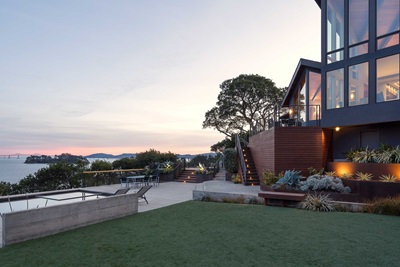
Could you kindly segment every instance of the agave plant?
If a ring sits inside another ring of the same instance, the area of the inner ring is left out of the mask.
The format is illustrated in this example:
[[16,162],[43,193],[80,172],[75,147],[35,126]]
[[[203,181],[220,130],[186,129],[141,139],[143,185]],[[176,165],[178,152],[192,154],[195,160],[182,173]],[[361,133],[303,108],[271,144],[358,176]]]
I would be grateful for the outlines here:
[[320,211],[335,211],[334,205],[333,204],[332,199],[330,199],[328,193],[327,195],[321,194],[316,195],[318,194],[312,195],[314,194],[308,194],[305,199],[302,203],[302,208],[307,210]]
[[337,175],[335,171],[328,171],[330,172],[325,172],[325,175],[333,177],[336,177]]
[[350,179],[354,176],[353,175],[352,173],[342,173],[340,176],[341,178],[346,179]]
[[395,182],[399,180],[400,179],[395,176],[391,174],[387,174],[389,175],[382,175],[380,176],[380,180],[384,182]]
[[356,175],[356,179],[362,181],[370,181],[372,179],[373,175],[369,173],[357,172]]
[[286,170],[288,171],[285,171],[284,176],[277,181],[276,184],[279,185],[286,185],[293,188],[298,188],[300,185],[300,179],[304,178],[300,175],[301,171],[290,170]]

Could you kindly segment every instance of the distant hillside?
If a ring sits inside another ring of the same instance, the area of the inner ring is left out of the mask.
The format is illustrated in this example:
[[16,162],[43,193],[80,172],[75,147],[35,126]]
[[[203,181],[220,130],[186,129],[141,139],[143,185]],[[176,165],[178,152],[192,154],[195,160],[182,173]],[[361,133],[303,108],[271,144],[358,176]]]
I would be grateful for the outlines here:
[[103,153],[94,153],[96,154],[92,154],[84,157],[89,158],[109,158],[107,159],[114,158],[126,158],[135,157],[136,155],[137,154],[129,153],[124,153],[119,155],[115,155]]
[[[96,153],[84,157],[89,158],[106,158],[110,159],[115,158],[125,158],[136,157],[136,154],[134,153],[124,153],[119,155],[115,155],[103,153]],[[191,159],[198,155],[211,156],[215,156],[218,154],[214,153],[204,153],[200,154],[178,154],[177,157],[180,158]]]

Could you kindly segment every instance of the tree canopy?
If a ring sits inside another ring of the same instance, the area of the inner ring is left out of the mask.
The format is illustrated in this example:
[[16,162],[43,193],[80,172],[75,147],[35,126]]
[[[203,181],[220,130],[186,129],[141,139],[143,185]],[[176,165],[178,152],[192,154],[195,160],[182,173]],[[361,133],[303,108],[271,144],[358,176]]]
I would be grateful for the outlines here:
[[244,132],[249,130],[251,126],[255,125],[257,121],[261,121],[262,125],[265,125],[270,115],[273,114],[275,106],[280,104],[286,92],[286,88],[278,88],[273,81],[262,76],[258,75],[246,75],[242,74],[235,78],[224,81],[220,86],[221,91],[218,96],[218,100],[215,107],[206,112],[203,124],[203,128],[212,128],[217,130],[227,136],[231,136],[235,134]]

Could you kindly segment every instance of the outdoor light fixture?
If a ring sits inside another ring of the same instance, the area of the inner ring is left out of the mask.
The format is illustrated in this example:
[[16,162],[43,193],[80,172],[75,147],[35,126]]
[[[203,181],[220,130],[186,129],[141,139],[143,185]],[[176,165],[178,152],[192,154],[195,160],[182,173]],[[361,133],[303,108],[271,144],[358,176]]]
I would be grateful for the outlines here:
[[335,131],[338,131],[336,132],[340,131],[340,127],[335,127]]
[[289,114],[292,115],[293,113],[293,111],[291,107],[289,110]]

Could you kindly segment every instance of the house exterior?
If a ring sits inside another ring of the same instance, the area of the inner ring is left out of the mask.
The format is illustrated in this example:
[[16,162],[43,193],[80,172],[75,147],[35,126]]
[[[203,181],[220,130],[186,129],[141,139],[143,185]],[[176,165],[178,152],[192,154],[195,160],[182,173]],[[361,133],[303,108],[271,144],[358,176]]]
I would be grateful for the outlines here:
[[[347,151],[355,147],[377,148],[381,144],[396,146],[400,143],[400,0],[314,0],[321,10],[321,62],[300,59],[281,107],[285,112],[276,117],[272,127],[251,137],[249,143],[259,174],[266,168],[277,172],[295,168],[306,172],[307,167],[325,167],[328,161],[345,161]],[[279,155],[282,146],[286,148],[285,155]]]

